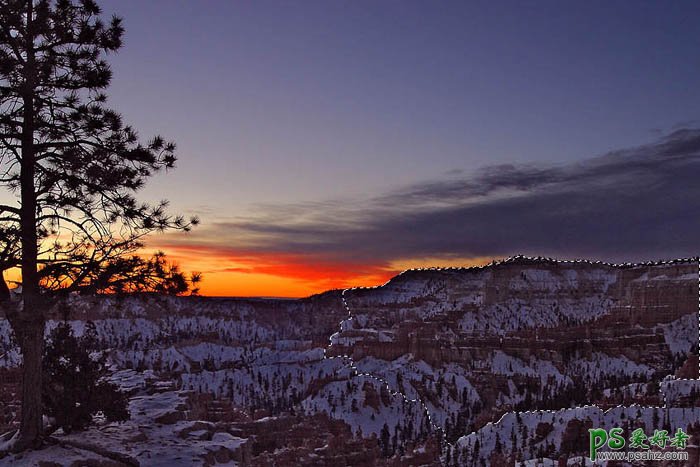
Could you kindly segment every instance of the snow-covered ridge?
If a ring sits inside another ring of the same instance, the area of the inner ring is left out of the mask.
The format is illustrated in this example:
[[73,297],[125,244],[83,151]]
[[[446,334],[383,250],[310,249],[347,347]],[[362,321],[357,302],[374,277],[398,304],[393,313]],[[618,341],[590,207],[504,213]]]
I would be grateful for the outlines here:
[[588,428],[592,427],[608,429],[615,427],[622,427],[628,437],[633,429],[641,428],[648,433],[653,433],[655,429],[666,427],[672,434],[678,427],[687,432],[692,430],[695,422],[700,419],[700,407],[616,407],[606,411],[594,405],[554,411],[535,411],[520,413],[506,413],[497,423],[489,423],[479,430],[460,438],[450,450],[450,457],[458,460],[457,465],[475,466],[506,459],[521,460],[548,457],[555,458],[588,455]]
[[[628,308],[640,309],[642,313],[666,311],[666,323],[697,309],[698,264],[696,259],[679,260],[666,262],[614,265],[602,262],[562,261],[514,257],[505,261],[480,267],[408,270],[379,287],[351,289],[346,292],[346,300],[352,304],[353,316],[341,325],[342,330],[370,329],[386,335],[396,334],[395,326],[408,320],[425,321],[458,318],[460,325],[454,331],[501,334],[519,330],[587,323]],[[676,305],[685,309],[664,309]]]

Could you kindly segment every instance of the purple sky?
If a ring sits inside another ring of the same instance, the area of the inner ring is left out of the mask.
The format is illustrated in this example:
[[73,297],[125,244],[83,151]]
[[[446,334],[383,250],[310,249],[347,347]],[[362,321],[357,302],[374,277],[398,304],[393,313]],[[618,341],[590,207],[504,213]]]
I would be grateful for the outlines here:
[[[416,206],[395,194],[458,183],[481,183],[484,173],[502,172],[517,177],[552,168],[579,175],[581,162],[619,149],[636,148],[648,155],[676,130],[698,128],[700,115],[700,27],[700,3],[695,1],[477,2],[345,1],[287,2],[102,0],[106,13],[116,12],[125,19],[126,45],[111,61],[115,75],[110,93],[112,105],[146,136],[159,133],[178,142],[180,160],[176,171],[154,181],[145,191],[146,198],[170,198],[176,211],[199,212],[205,225],[189,239],[194,242],[253,251],[298,252],[327,260],[342,259],[344,249],[357,247],[344,236],[359,238],[371,245],[365,255],[376,256],[379,243],[396,239],[405,243],[381,261],[405,260],[414,246],[416,257],[476,257],[529,251],[565,255],[569,252],[601,257],[694,254],[685,235],[698,234],[696,224],[684,224],[683,213],[698,212],[698,202],[689,196],[667,202],[681,204],[672,224],[684,233],[672,232],[666,250],[658,238],[633,248],[609,251],[611,243],[648,225],[649,219],[629,219],[626,231],[602,233],[595,244],[571,244],[572,232],[541,232],[535,240],[491,247],[482,239],[465,239],[463,222],[445,223],[442,209],[477,203],[490,213],[479,212],[482,230],[501,224],[482,221],[499,216],[493,200],[512,194],[513,186],[477,199],[431,197],[431,205]],[[443,238],[402,239],[392,231],[429,210]],[[552,188],[551,184],[515,188],[518,196]],[[698,153],[690,153],[688,174],[697,170]],[[617,200],[616,209],[624,211],[636,202]],[[664,154],[657,174],[678,172],[665,169]],[[577,229],[588,230],[584,220],[576,219]],[[376,205],[390,198],[393,209]],[[636,169],[634,150],[627,161]],[[621,179],[634,178],[633,172],[620,174]],[[341,233],[336,230],[343,224],[353,224]],[[595,182],[582,188],[596,192]],[[515,168],[490,168],[511,163]]]

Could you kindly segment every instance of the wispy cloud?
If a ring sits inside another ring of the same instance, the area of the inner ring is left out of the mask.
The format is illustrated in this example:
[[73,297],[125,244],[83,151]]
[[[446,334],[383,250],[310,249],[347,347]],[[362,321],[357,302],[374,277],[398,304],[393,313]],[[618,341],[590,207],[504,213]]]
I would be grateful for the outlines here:
[[564,257],[581,256],[605,259],[642,259],[697,255],[700,246],[700,128],[677,129],[650,144],[616,151],[571,165],[504,165],[484,167],[471,173],[453,172],[444,180],[435,180],[402,188],[374,198],[261,207],[255,216],[205,225],[186,238],[166,237],[165,245],[206,249],[220,253],[234,251],[235,268],[270,274],[309,279],[322,276],[341,275],[349,279],[361,269],[370,274],[380,274],[398,261],[419,257],[436,258],[477,258],[502,256],[516,253],[543,254]]

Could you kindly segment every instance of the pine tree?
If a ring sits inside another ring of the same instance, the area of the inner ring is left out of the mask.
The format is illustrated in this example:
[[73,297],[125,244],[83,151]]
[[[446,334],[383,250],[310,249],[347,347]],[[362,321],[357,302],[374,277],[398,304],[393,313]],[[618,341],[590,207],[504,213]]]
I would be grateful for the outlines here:
[[387,424],[385,423],[382,428],[380,432],[380,436],[379,440],[382,456],[386,457],[390,457],[390,434],[389,429]]
[[62,322],[50,333],[48,343],[45,348],[43,358],[44,382],[42,396],[46,416],[56,419],[53,428],[61,428],[67,433],[73,430],[81,430],[88,426],[97,412],[102,412],[108,421],[122,421],[128,419],[129,415],[127,406],[128,400],[125,394],[119,391],[117,386],[107,381],[108,371],[106,365],[106,356],[98,351],[98,342],[93,322],[88,322],[84,334],[79,338],[74,335],[71,326],[66,322]]
[[166,213],[167,202],[151,205],[137,202],[135,193],[154,172],[174,166],[174,145],[157,136],[146,144],[140,143],[135,131],[124,123],[118,113],[106,107],[105,91],[113,76],[104,56],[121,48],[123,31],[120,18],[115,17],[107,24],[100,19],[100,9],[94,0],[0,0],[0,166],[0,182],[16,199],[16,204],[0,205],[0,251],[8,252],[0,267],[20,267],[22,279],[22,299],[18,306],[5,300],[3,306],[23,356],[20,430],[12,449],[20,450],[39,443],[42,435],[42,361],[44,325],[47,311],[62,294],[47,293],[51,289],[65,293],[91,284],[91,280],[115,276],[103,273],[113,264],[121,272],[144,263],[118,260],[137,251],[142,237],[152,231],[169,228],[188,229],[192,222]]

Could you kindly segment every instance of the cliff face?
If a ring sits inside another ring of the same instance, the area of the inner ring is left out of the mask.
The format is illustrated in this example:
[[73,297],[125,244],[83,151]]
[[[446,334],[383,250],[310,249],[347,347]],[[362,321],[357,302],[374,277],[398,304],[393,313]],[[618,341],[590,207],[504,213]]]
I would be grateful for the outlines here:
[[409,352],[417,359],[436,364],[452,362],[469,366],[496,349],[521,359],[542,358],[561,364],[572,354],[588,356],[601,351],[650,365],[658,372],[669,374],[674,371],[674,353],[687,353],[697,338],[697,323],[684,334],[673,337],[668,329],[672,324],[698,311],[698,262],[628,267],[617,267],[584,263],[514,260],[492,267],[468,270],[436,270],[408,271],[380,288],[348,291],[345,296],[352,317],[343,323],[343,331],[334,336],[333,354],[350,354],[357,359],[368,356],[391,360]]

